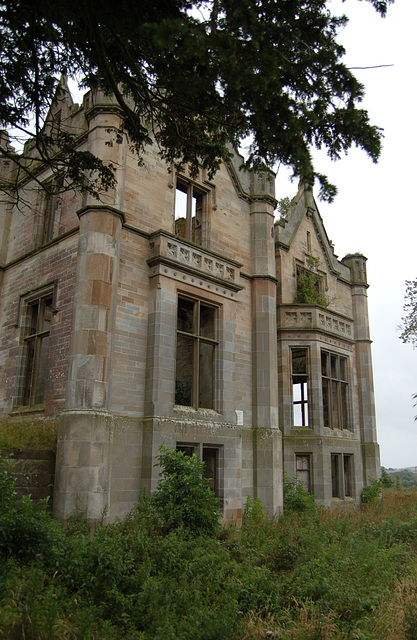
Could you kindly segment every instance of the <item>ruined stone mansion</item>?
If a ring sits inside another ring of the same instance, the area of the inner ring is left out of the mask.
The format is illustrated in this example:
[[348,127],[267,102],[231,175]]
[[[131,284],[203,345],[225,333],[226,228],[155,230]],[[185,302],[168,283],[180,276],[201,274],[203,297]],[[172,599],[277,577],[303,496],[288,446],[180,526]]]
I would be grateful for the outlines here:
[[[48,120],[59,119],[79,134],[79,148],[91,151],[117,167],[117,186],[99,201],[70,190],[50,198],[40,186],[58,178],[39,165],[35,180],[18,180],[19,204],[3,197],[0,204],[0,416],[19,419],[56,416],[60,421],[53,508],[60,519],[80,509],[90,518],[120,518],[132,508],[141,492],[154,491],[158,478],[157,456],[161,444],[202,458],[211,486],[220,499],[225,521],[239,523],[247,496],[259,497],[271,515],[282,509],[283,475],[299,478],[322,506],[357,502],[364,484],[379,475],[379,450],[376,437],[371,346],[368,320],[366,258],[356,253],[339,261],[328,238],[311,190],[302,183],[284,218],[277,219],[273,172],[242,172],[238,154],[210,180],[202,169],[197,177],[175,171],[161,160],[155,148],[148,148],[141,168],[126,142],[108,144],[123,118],[114,100],[99,93],[87,92],[81,106],[74,105],[68,91],[51,109]],[[0,177],[3,184],[16,179],[17,165],[7,157],[0,159]],[[318,296],[300,298],[301,282]],[[32,153],[29,140],[24,153]]]

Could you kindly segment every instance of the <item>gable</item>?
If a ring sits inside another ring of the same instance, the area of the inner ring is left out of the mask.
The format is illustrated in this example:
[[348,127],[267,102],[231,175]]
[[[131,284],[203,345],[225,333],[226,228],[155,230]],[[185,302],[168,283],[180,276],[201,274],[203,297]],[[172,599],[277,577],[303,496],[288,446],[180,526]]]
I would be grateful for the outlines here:
[[321,266],[343,280],[350,281],[350,273],[349,268],[338,260],[328,236],[322,219],[315,201],[311,187],[301,181],[298,192],[292,201],[286,219],[275,224],[276,234],[276,244],[285,250],[295,252],[303,263],[309,255],[319,259]]

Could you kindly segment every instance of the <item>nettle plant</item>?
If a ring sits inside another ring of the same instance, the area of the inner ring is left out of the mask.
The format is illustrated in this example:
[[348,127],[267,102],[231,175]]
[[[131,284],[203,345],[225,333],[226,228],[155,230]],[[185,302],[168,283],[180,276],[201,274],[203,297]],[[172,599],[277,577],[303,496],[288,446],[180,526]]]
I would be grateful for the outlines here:
[[323,276],[319,273],[318,268],[320,264],[320,258],[310,255],[307,259],[307,268],[300,270],[297,274],[297,289],[294,301],[295,304],[315,304],[326,307],[328,306],[329,302],[325,295],[322,292],[322,288]]

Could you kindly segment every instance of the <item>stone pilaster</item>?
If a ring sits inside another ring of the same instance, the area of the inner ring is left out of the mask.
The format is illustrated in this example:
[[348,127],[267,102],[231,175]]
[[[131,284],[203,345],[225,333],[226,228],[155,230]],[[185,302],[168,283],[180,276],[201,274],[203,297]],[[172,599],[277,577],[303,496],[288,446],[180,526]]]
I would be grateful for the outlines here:
[[360,433],[363,456],[363,475],[365,484],[372,478],[378,478],[380,474],[380,466],[379,447],[377,443],[375,406],[371,346],[368,310],[367,291],[366,258],[360,254],[346,256],[342,262],[351,268],[351,275],[356,362],[357,382],[357,390],[359,406]]
[[163,278],[158,274],[150,279],[148,331],[145,391],[145,416],[165,416],[172,415],[173,404],[175,393],[176,339],[177,297],[175,290],[175,283],[167,278]]
[[112,347],[115,321],[122,214],[116,210],[100,206],[83,208],[79,213],[80,227],[76,284],[74,298],[74,311],[66,404],[66,410],[62,413],[58,441],[57,466],[54,508],[58,517],[65,518],[76,510],[85,513],[90,520],[102,517],[109,504],[111,471],[112,417],[110,412]]
[[252,322],[253,392],[254,461],[254,490],[257,497],[261,499],[267,511],[272,515],[282,508],[282,441],[278,423],[278,385],[277,352],[276,289],[276,278],[274,232],[274,209],[276,204],[273,193],[272,175],[268,172],[252,175],[252,192],[250,217],[251,227]]

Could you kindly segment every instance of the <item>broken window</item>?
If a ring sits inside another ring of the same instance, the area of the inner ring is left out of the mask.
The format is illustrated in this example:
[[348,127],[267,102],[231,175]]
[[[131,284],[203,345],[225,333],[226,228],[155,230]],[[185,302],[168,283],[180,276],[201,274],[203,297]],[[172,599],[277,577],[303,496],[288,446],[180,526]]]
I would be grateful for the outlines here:
[[310,465],[311,458],[310,454],[296,454],[296,473],[297,481],[303,484],[305,490],[309,493],[311,493]]
[[321,358],[322,380],[322,400],[324,425],[331,428],[348,429],[348,391],[347,368],[347,358],[342,356],[324,351],[321,351]]
[[51,322],[53,310],[53,301],[52,292],[26,301],[23,342],[24,346],[23,357],[23,372],[21,402],[22,406],[29,406],[42,405],[44,401],[45,390],[48,371],[49,341]]
[[202,222],[204,203],[206,193],[200,188],[191,182],[177,178],[175,198],[175,234],[179,237],[197,244],[202,244]]
[[203,477],[207,479],[210,488],[218,498],[221,498],[220,462],[220,456],[221,446],[217,446],[206,444],[201,445],[199,444],[178,443],[176,449],[183,452],[186,455],[192,456],[193,454],[204,462]]
[[298,427],[309,427],[308,397],[308,381],[307,358],[307,349],[298,349],[293,348],[291,352],[292,356],[292,374],[293,396],[293,426]]
[[338,498],[353,497],[353,484],[352,480],[353,466],[353,455],[349,454],[331,454],[331,464],[332,486],[332,497]]
[[214,358],[217,342],[215,338],[215,325],[216,309],[200,301],[178,297],[177,324],[176,384],[175,397],[175,404],[199,408],[214,409]]

